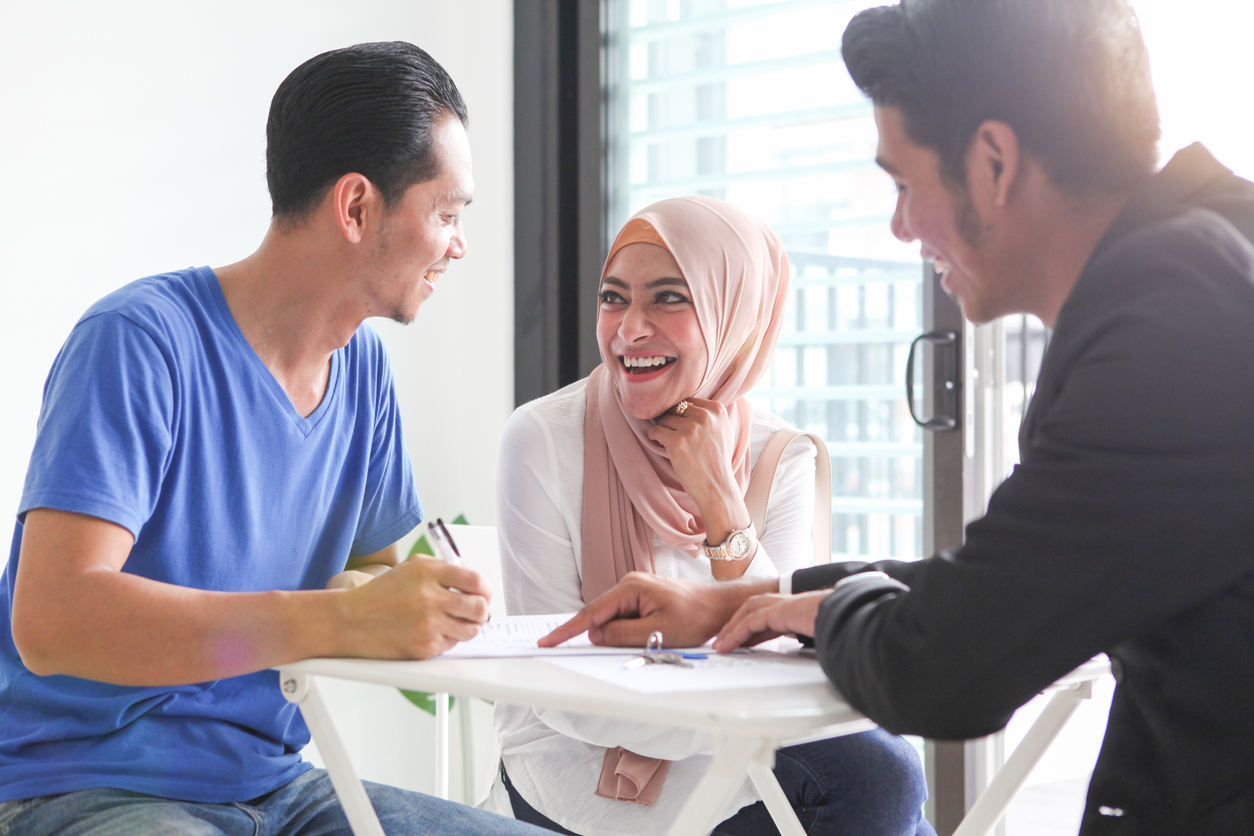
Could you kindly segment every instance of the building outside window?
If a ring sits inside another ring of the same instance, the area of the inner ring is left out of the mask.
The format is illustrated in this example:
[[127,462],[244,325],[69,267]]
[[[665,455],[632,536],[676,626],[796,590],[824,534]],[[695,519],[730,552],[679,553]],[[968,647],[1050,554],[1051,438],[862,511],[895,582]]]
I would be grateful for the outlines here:
[[891,182],[874,164],[876,133],[870,105],[847,77],[835,35],[865,3],[796,0],[768,3],[727,0],[615,0],[609,4],[610,229],[615,231],[633,212],[660,198],[699,193],[727,200],[757,213],[780,235],[793,268],[784,329],[770,372],[750,397],[759,405],[826,439],[833,459],[833,549],[838,559],[875,556],[914,559],[922,556],[921,434],[907,411],[902,384],[908,346],[921,330],[921,266],[916,250],[894,239],[887,226],[896,198]]
[[[923,433],[911,419],[903,393],[907,346],[924,329],[922,291],[925,274],[916,246],[897,241],[888,230],[895,199],[892,181],[874,165],[876,134],[870,105],[852,84],[841,62],[839,36],[854,13],[889,0],[607,0],[603,7],[608,148],[608,236],[632,213],[656,199],[695,192],[728,200],[758,214],[780,235],[793,268],[785,328],[769,373],[751,395],[751,401],[826,439],[833,460],[833,559],[923,558]],[[1241,106],[1254,86],[1254,62],[1241,39],[1254,23],[1254,7],[1243,0],[1205,0],[1196,8],[1166,0],[1132,0],[1145,32],[1163,124],[1162,163],[1187,143],[1201,139],[1224,162],[1249,178],[1254,172],[1254,155],[1248,142],[1254,110]],[[966,327],[963,387],[970,396],[965,405],[965,456],[972,466],[975,501],[966,514],[978,515],[991,492],[1018,462],[1017,435],[1050,335],[1035,316],[1011,316],[985,326]],[[1075,832],[1109,704],[1109,683],[1073,719],[999,830],[1017,836]],[[1041,708],[1032,702],[1011,721],[1004,743],[1012,749]]]
[[[897,199],[892,181],[875,163],[877,135],[870,104],[850,81],[840,54],[839,36],[854,13],[877,3],[860,0],[608,0],[605,6],[608,151],[608,236],[632,214],[655,200],[683,194],[703,194],[727,200],[756,213],[776,231],[788,251],[792,272],[784,329],[770,370],[749,399],[826,440],[833,463],[832,559],[923,558],[923,437],[906,404],[904,380],[909,345],[924,330],[922,292],[925,270],[915,245],[897,241],[888,225]],[[993,431],[980,466],[988,491],[1017,463],[1017,428],[1033,389],[1048,334],[1035,317],[1011,317],[989,330],[979,344],[997,346],[981,419]]]

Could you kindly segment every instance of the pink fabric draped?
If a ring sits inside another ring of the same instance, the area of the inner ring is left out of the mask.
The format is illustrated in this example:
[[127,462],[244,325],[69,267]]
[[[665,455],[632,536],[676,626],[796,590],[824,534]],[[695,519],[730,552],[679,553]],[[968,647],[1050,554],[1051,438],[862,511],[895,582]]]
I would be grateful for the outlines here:
[[631,752],[621,747],[606,748],[602,771],[594,794],[606,798],[641,804],[653,807],[662,788],[669,766],[669,761],[645,757]]
[[[766,224],[729,203],[701,195],[663,200],[646,207],[628,221],[610,249],[606,268],[621,247],[641,241],[664,246],[673,256],[687,282],[707,351],[707,368],[694,396],[725,403],[732,418],[733,469],[742,492],[748,484],[751,409],[744,397],[767,369],[781,328],[789,275],[788,261],[782,244]],[[683,489],[664,449],[646,435],[655,422],[633,418],[623,410],[606,363],[617,361],[606,357],[588,379],[585,426],[581,564],[583,600],[590,601],[613,586],[628,571],[653,572],[652,532],[671,547],[697,557],[706,531],[697,506]]]
[[[660,201],[638,212],[619,233],[607,257],[606,269],[620,248],[635,242],[663,246],[673,255],[688,285],[707,352],[707,369],[694,395],[728,405],[735,477],[742,493],[748,484],[751,410],[744,396],[767,369],[781,328],[789,275],[787,256],[777,237],[764,223],[726,202],[707,197],[684,197]],[[609,589],[630,570],[653,572],[652,532],[668,545],[697,557],[706,531],[698,509],[681,484],[663,447],[646,436],[654,421],[633,418],[624,411],[606,364],[617,360],[605,357],[588,379],[585,424],[581,567],[583,599],[588,602]],[[614,748],[607,749],[595,795],[652,806],[662,788],[669,762]]]

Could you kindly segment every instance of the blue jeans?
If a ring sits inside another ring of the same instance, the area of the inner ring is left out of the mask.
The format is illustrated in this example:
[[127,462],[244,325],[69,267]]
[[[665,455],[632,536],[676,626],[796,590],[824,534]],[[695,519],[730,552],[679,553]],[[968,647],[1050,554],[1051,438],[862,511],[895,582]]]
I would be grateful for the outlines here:
[[[933,828],[920,814],[927,792],[922,766],[916,750],[906,741],[880,729],[863,733],[777,750],[774,773],[808,835],[813,836],[937,836]],[[762,801],[746,807],[714,828],[714,836],[779,836],[779,832]],[[516,792],[502,766],[502,775],[516,818],[562,834],[571,833],[535,810]]]
[[[351,836],[350,828],[324,770],[310,770],[284,787],[246,803],[200,803],[169,800],[116,789],[95,789],[0,803],[0,836],[263,836]],[[546,832],[525,824],[456,803],[392,787],[365,782],[368,794],[387,836],[429,836],[542,836]]]

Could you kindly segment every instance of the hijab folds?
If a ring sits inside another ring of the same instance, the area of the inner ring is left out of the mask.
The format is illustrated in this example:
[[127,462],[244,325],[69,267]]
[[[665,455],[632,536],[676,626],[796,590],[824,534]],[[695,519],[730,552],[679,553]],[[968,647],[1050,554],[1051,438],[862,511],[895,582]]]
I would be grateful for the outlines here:
[[[606,269],[622,246],[643,242],[665,247],[675,259],[687,283],[709,359],[700,385],[691,395],[727,405],[734,451],[732,465],[740,491],[746,488],[750,472],[749,449],[751,410],[745,396],[767,369],[781,329],[789,275],[788,260],[781,242],[766,224],[729,203],[702,195],[661,200],[636,213],[622,228],[607,256]],[[652,533],[673,548],[698,557],[706,529],[698,508],[681,484],[663,446],[647,437],[655,421],[632,418],[623,408],[606,365],[617,360],[605,357],[588,379],[585,423],[581,566],[583,599],[588,602],[609,589],[630,570],[653,572]]]

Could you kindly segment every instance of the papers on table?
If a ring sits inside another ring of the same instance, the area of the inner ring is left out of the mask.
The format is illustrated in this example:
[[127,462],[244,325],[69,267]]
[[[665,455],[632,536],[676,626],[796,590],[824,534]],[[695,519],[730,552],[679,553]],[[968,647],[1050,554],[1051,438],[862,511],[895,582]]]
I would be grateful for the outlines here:
[[649,664],[633,669],[624,668],[622,657],[574,657],[545,659],[550,664],[631,690],[644,693],[720,690],[740,688],[821,684],[828,680],[816,660],[789,653],[780,653],[764,650],[741,650],[728,655],[721,655],[710,650],[707,659],[688,659],[692,667],[686,668],[665,664]]
[[536,645],[537,640],[568,620],[573,614],[495,617],[483,627],[476,638],[459,644],[445,653],[442,658],[537,657],[562,668],[641,693],[658,693],[817,684],[827,681],[816,660],[779,650],[799,647],[795,641],[782,638],[771,644],[777,649],[741,650],[729,655],[720,655],[708,647],[695,649],[696,654],[707,657],[684,659],[693,667],[683,667],[667,664],[648,664],[631,669],[623,667],[625,660],[640,655],[640,648],[610,648],[594,646],[584,633],[555,648],[541,648]]
[[620,657],[640,654],[638,649],[598,647],[592,644],[585,633],[575,637],[556,648],[539,648],[536,641],[570,619],[574,613],[562,614],[495,617],[482,627],[476,638],[459,644],[443,654],[441,658],[484,658],[581,655],[607,655]]

